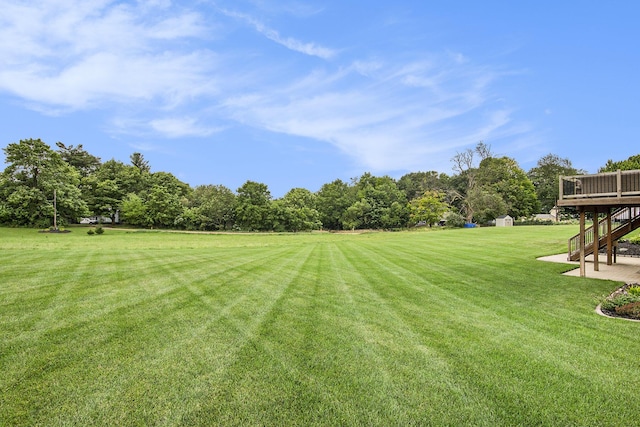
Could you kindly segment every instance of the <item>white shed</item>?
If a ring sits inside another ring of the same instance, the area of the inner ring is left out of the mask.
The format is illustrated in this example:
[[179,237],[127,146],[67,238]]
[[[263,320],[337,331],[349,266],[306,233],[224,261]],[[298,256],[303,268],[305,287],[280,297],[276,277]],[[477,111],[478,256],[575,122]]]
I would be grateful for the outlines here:
[[508,215],[502,215],[504,216],[497,217],[495,221],[496,221],[496,226],[499,227],[506,227],[513,226],[513,218]]

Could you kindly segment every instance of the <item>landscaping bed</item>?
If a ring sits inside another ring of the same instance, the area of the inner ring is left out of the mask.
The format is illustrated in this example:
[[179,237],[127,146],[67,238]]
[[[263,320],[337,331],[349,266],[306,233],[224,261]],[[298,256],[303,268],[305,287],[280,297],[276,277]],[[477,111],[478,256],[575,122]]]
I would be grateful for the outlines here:
[[636,320],[640,321],[640,284],[636,283],[626,284],[617,289],[602,301],[599,307],[602,313],[611,317],[618,317]]
[[[633,243],[628,241],[620,241],[617,245],[617,251],[616,249],[617,256],[623,256],[640,257],[640,244]],[[602,250],[601,249],[600,253],[606,254],[606,248]]]

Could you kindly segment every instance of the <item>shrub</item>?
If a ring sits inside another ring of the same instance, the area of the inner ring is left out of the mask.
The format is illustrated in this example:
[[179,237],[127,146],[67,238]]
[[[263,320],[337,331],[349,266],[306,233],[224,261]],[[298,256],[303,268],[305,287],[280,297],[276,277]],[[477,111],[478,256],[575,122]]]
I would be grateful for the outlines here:
[[636,284],[632,285],[627,288],[627,292],[631,295],[637,296],[640,297],[640,285]]
[[618,314],[634,318],[640,318],[640,300],[635,302],[629,303],[615,308],[615,312]]
[[615,311],[616,307],[624,306],[625,305],[640,301],[640,297],[638,296],[631,295],[624,293],[622,293],[612,297],[608,297],[602,302],[601,307],[602,309],[610,311]]
[[89,229],[88,231],[87,229],[87,234],[90,235],[94,235],[95,233],[93,229]]
[[465,222],[465,218],[460,214],[456,212],[451,211],[444,214],[444,218],[446,221],[446,226],[450,227],[461,228],[463,227]]
[[103,234],[104,233],[104,229],[100,226],[97,226],[95,230],[95,233],[99,235]]

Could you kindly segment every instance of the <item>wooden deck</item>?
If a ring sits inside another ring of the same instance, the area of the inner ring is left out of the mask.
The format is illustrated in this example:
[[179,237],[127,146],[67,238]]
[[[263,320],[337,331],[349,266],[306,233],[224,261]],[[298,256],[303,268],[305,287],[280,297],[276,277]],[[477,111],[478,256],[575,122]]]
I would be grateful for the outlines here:
[[622,171],[618,170],[617,172],[571,176],[560,176],[558,206],[592,207],[601,206],[617,207],[626,206],[640,206],[640,170]]
[[[599,262],[598,249],[603,247],[607,248],[607,265],[612,265],[612,253],[618,239],[632,231],[640,227],[640,216],[638,208],[640,204],[640,170],[620,171],[588,175],[566,176],[561,176],[559,180],[559,198],[556,206],[563,207],[576,207],[580,217],[580,233],[568,240],[568,260],[580,259],[580,276],[586,276],[585,263],[585,257],[589,254],[593,254],[594,262],[594,271],[599,271]],[[592,212],[593,224],[590,228],[586,228],[586,212]],[[607,216],[600,220],[602,213]]]

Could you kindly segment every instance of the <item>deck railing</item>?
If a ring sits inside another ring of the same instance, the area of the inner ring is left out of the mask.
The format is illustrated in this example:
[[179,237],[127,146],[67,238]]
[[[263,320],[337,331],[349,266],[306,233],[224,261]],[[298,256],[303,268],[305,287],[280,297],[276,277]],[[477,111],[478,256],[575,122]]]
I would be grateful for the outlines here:
[[588,175],[566,176],[560,176],[559,200],[585,198],[595,198],[614,197],[621,198],[627,196],[640,196],[640,170],[624,171],[617,170],[617,172],[603,173]]

